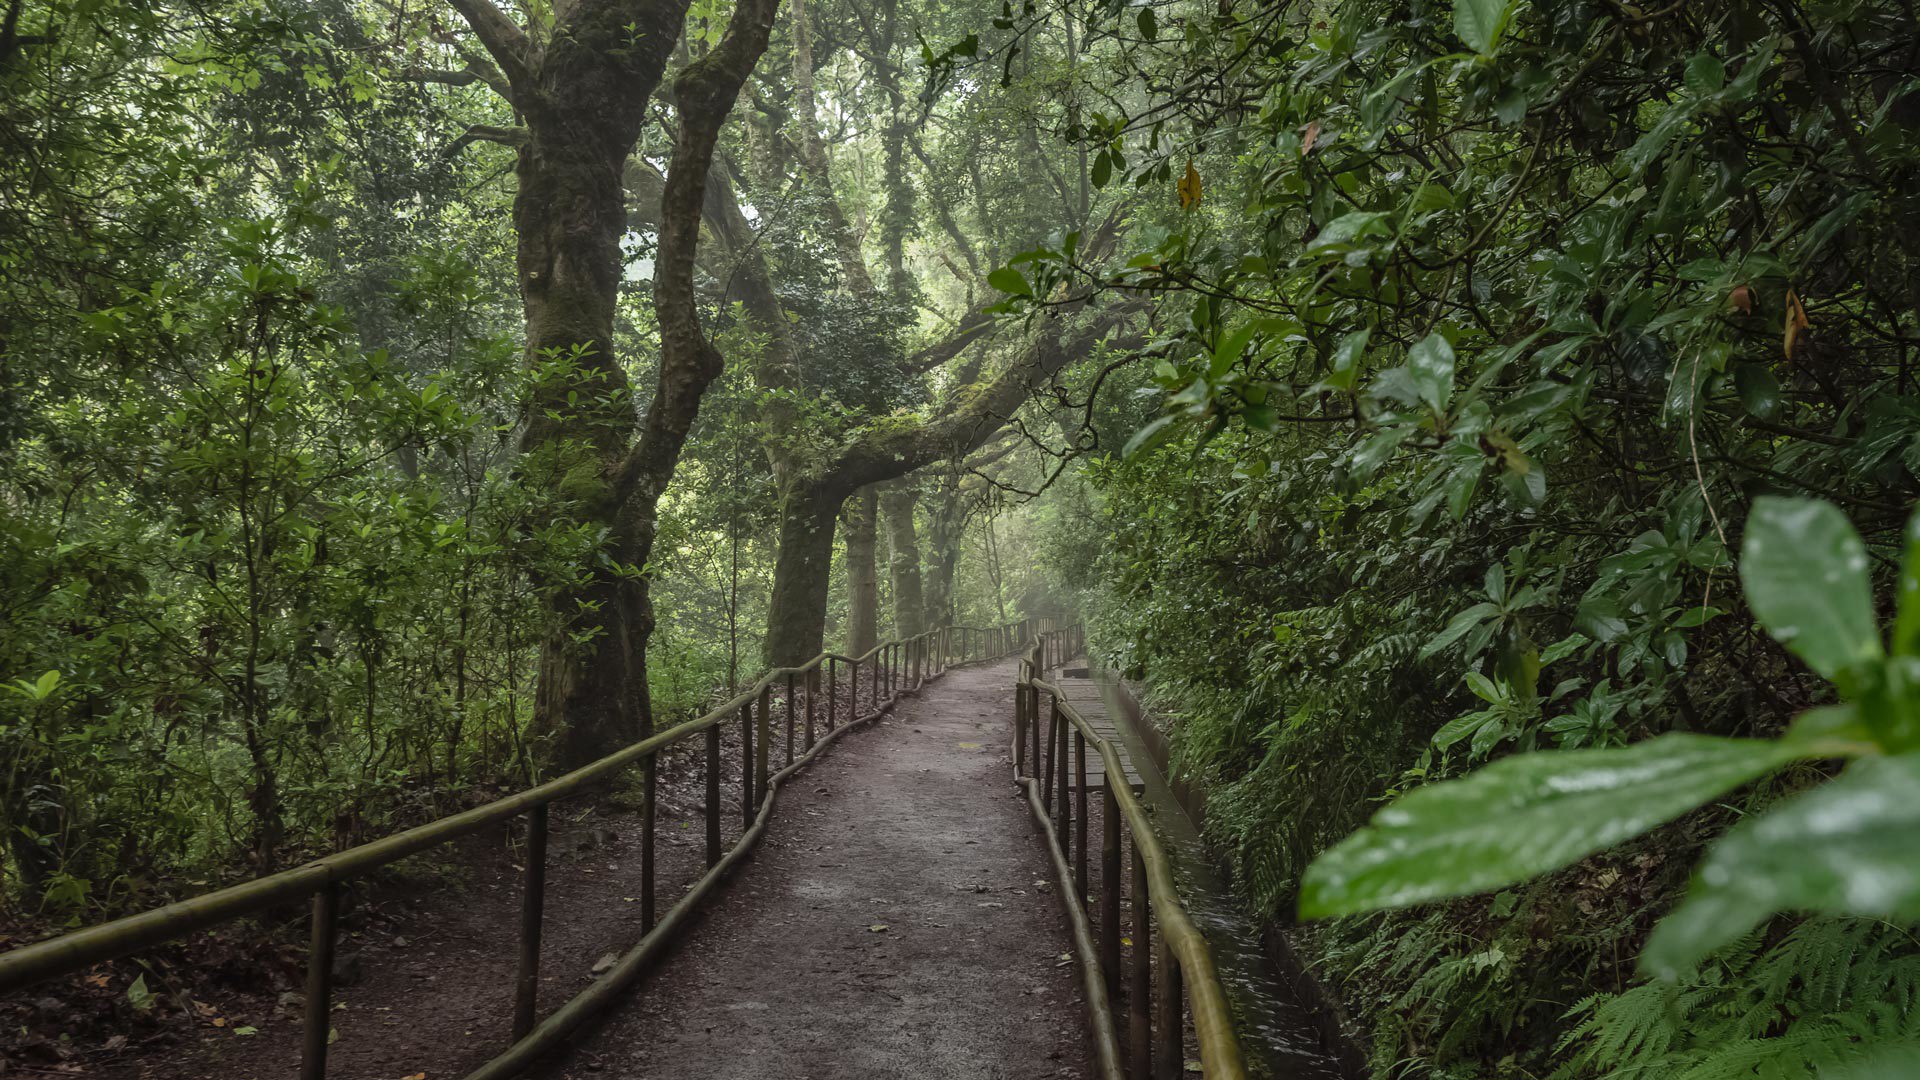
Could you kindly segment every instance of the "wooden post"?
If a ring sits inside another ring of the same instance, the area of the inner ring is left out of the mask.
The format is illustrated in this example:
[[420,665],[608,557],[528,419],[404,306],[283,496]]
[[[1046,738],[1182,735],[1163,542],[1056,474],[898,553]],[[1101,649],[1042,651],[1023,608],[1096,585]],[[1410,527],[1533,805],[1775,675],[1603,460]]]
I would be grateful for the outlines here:
[[789,673],[786,678],[786,719],[785,762],[788,766],[793,763],[795,754],[796,715],[795,690],[795,674]]
[[640,894],[642,934],[650,931],[656,922],[655,857],[657,822],[657,753],[647,755],[641,762],[643,788],[641,820],[642,840]]
[[528,810],[520,934],[511,1037],[516,1043],[533,1029],[537,1003],[544,902],[544,887],[548,845],[548,804],[540,804]]
[[[1058,727],[1058,744],[1054,753],[1054,759],[1057,765],[1057,806],[1058,816],[1057,829],[1063,846],[1071,855],[1073,812],[1071,801],[1073,788],[1069,786],[1069,728],[1071,724],[1062,713]],[[1060,712],[1057,700],[1055,706],[1056,713]]]
[[1109,777],[1103,789],[1103,837],[1101,871],[1101,898],[1100,945],[1101,964],[1110,998],[1117,997],[1120,985],[1121,939],[1120,909],[1121,887],[1121,834],[1119,805],[1113,790],[1113,778]]
[[757,718],[756,743],[753,763],[755,779],[756,802],[765,800],[768,794],[771,729],[771,685],[762,687]]
[[1132,852],[1132,950],[1128,1001],[1129,1023],[1129,1073],[1136,1080],[1148,1080],[1151,1076],[1151,1028],[1149,1006],[1151,995],[1150,895],[1145,863],[1140,854],[1136,838]]
[[826,729],[829,733],[835,730],[837,707],[837,665],[834,657],[829,657],[827,661],[827,706]]
[[1075,899],[1083,911],[1087,908],[1089,890],[1088,815],[1089,795],[1087,785],[1086,760],[1087,748],[1085,734],[1077,726],[1074,731],[1075,740],[1074,773],[1076,796],[1076,830],[1077,856],[1075,867],[1077,892]]
[[721,735],[719,724],[706,728],[706,863],[709,868],[717,864],[721,857],[720,797]]
[[820,670],[817,665],[807,670],[805,682],[806,695],[804,744],[807,751],[811,751],[815,743],[815,728],[816,700],[821,686]]
[[[1042,754],[1040,726],[1037,722],[1037,717],[1040,689],[1030,683],[1026,689],[1029,696],[1028,715],[1032,720],[1032,760],[1034,769],[1040,768]],[[1050,730],[1047,738],[1051,738]]]
[[1054,787],[1055,777],[1058,770],[1054,752],[1058,742],[1056,733],[1061,722],[1057,701],[1050,698],[1049,721],[1046,736],[1046,750],[1044,763],[1040,760],[1040,755],[1036,754],[1036,764],[1043,769],[1042,778],[1042,804],[1049,817],[1053,816]]
[[743,828],[750,828],[755,815],[754,806],[754,702],[750,699],[741,706],[741,726],[743,753],[742,766],[742,800],[741,805]]
[[324,1080],[331,1031],[331,1008],[330,997],[335,950],[339,892],[339,884],[330,881],[314,893],[313,900],[304,1015],[304,1036],[300,1080]]
[[1160,993],[1154,1004],[1157,1035],[1154,1057],[1154,1075],[1157,1080],[1180,1080],[1184,1064],[1184,1017],[1182,972],[1163,934],[1156,947],[1156,957],[1161,970]]
[[1015,689],[1015,753],[1016,779],[1026,777],[1027,710],[1027,685],[1017,682]]
[[856,659],[852,663],[850,675],[851,682],[849,716],[850,721],[860,716],[858,701],[860,662]]

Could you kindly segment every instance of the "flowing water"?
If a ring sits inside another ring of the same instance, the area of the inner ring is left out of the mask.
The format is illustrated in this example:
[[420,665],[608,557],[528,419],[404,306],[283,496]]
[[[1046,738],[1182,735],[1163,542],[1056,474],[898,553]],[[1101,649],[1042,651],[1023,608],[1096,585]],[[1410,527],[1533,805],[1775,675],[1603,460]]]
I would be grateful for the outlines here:
[[1146,745],[1130,722],[1118,688],[1108,682],[1101,687],[1129,757],[1138,769],[1145,788],[1141,801],[1155,817],[1157,835],[1173,862],[1182,902],[1208,941],[1221,981],[1236,1015],[1236,1025],[1251,1074],[1269,1080],[1342,1080],[1343,1074],[1335,1058],[1324,1050],[1312,1010],[1300,1002],[1275,970],[1263,946],[1261,929],[1218,871],[1194,823],[1156,767]]

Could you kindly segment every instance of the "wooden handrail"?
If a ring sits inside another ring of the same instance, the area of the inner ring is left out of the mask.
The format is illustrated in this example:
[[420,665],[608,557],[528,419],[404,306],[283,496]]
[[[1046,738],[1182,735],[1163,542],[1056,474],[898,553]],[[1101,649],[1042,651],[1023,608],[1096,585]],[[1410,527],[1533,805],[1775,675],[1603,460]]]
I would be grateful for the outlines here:
[[[800,666],[773,668],[721,706],[531,789],[294,868],[120,919],[0,953],[0,995],[138,952],[202,929],[308,898],[314,903],[301,1080],[324,1077],[330,1020],[331,969],[339,884],[428,849],[527,814],[529,847],[515,989],[513,1043],[467,1080],[504,1080],[522,1070],[632,983],[665,949],[679,926],[764,833],[778,786],[844,732],[884,714],[902,694],[912,692],[953,665],[1004,656],[1032,639],[1032,619],[992,628],[1006,649],[992,654],[956,650],[949,626],[881,643],[858,658],[825,651]],[[637,763],[650,769],[659,753],[704,734],[707,769],[707,871],[656,925],[651,919],[654,788],[648,783],[643,794],[643,937],[600,979],[534,1025],[548,806],[582,793]],[[747,828],[723,856],[719,843],[720,725],[739,718],[744,726],[740,778]],[[787,690],[788,764],[769,776],[771,692],[780,683]],[[793,727],[798,721],[792,694],[798,685],[806,687],[808,746],[797,756],[792,752]],[[812,741],[813,698],[823,666],[826,672],[827,734]],[[836,725],[837,665],[849,665],[849,718]],[[873,710],[858,713],[860,668],[871,668]]]
[[[1210,1080],[1244,1080],[1247,1074],[1225,993],[1206,942],[1180,900],[1171,864],[1155,833],[1149,815],[1133,791],[1117,751],[1042,674],[1084,651],[1083,630],[1077,625],[1038,634],[1021,661],[1016,687],[1015,776],[1054,851],[1061,893],[1074,922],[1103,1080],[1175,1080],[1183,1073],[1181,999],[1183,987],[1198,1041],[1203,1074]],[[1120,980],[1119,835],[1115,823],[1123,821],[1133,838],[1135,898],[1129,1044],[1130,1071],[1121,1069],[1119,1039],[1113,1018],[1106,1014],[1107,988]],[[1104,778],[1100,946],[1081,931],[1088,919],[1085,747],[1095,748]],[[1158,1021],[1148,1016],[1145,999],[1151,995],[1149,928],[1137,905],[1143,892],[1157,921],[1164,949]],[[1068,785],[1067,735],[1071,728],[1080,755],[1073,764],[1078,780]],[[1039,700],[1043,692],[1049,700],[1046,751],[1040,747]],[[1078,789],[1077,833],[1070,827],[1077,815],[1069,803],[1069,787]],[[1159,1055],[1149,1054],[1157,1026]]]

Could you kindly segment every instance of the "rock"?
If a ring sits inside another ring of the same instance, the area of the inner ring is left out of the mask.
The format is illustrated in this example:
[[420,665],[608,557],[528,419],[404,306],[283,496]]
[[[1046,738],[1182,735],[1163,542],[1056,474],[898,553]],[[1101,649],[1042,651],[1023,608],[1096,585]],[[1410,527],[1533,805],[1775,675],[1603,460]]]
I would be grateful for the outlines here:
[[362,955],[356,951],[337,953],[333,964],[332,977],[335,984],[341,986],[356,986],[364,977],[365,967]]
[[591,968],[591,974],[596,977],[601,975],[612,969],[618,962],[617,954],[609,952],[597,960]]

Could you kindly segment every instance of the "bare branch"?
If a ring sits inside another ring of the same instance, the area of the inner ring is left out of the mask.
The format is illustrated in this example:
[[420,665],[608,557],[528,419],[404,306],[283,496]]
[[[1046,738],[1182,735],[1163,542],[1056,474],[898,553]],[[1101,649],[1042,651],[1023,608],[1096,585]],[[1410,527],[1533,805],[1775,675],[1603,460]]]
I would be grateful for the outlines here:
[[456,156],[467,146],[475,142],[491,142],[516,148],[524,146],[529,138],[525,128],[515,127],[501,127],[489,125],[470,125],[466,131],[441,151],[442,157],[450,159]]
[[531,87],[532,46],[520,28],[489,0],[446,0],[465,20],[504,74],[508,83],[525,88]]

